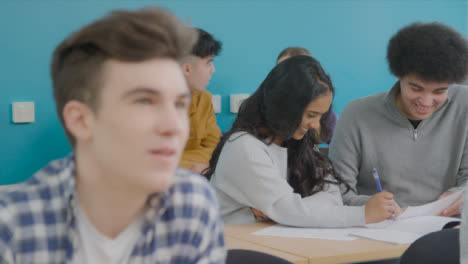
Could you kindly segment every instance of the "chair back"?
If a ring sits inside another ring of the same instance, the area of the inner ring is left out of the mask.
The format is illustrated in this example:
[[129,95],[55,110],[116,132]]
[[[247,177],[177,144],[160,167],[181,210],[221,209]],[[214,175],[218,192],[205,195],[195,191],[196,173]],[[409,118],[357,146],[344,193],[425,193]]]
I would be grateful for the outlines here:
[[292,263],[281,258],[261,252],[249,250],[239,249],[232,249],[228,250],[226,264],[259,264],[263,263],[274,264],[292,264]]
[[460,258],[459,229],[443,229],[443,230],[427,234],[417,240],[405,251],[400,260],[400,264],[412,264],[416,263],[433,264],[459,264]]

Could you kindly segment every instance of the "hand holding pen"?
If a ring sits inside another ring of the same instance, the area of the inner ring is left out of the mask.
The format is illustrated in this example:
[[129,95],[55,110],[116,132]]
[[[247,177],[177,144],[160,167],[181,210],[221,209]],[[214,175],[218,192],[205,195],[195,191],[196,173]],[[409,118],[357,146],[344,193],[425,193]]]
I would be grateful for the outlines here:
[[382,190],[380,179],[377,172],[377,169],[373,169],[372,172],[377,187],[378,193],[372,196],[368,201],[366,205],[365,212],[366,223],[373,223],[378,222],[400,215],[400,208],[393,198],[393,194],[389,192]]

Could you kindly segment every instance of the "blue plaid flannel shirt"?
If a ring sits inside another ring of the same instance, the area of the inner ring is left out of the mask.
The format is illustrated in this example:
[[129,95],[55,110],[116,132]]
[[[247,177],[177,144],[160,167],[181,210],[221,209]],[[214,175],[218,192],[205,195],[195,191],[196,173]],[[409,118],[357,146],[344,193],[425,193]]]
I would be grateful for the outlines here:
[[[75,160],[73,154],[63,159],[53,161],[35,174],[27,181],[0,192],[0,263],[66,263],[71,261],[78,246],[77,226],[74,214],[75,182]],[[224,245],[223,226],[215,197],[207,181],[202,177],[182,169],[177,169],[172,187],[160,194],[149,197],[140,236],[131,253],[130,263],[224,263],[226,254]]]

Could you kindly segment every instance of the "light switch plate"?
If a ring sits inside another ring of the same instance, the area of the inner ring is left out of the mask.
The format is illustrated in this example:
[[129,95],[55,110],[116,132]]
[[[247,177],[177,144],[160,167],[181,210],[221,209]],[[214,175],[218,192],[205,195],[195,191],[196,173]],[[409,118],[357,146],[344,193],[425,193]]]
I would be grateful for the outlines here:
[[30,123],[35,122],[35,107],[34,102],[14,102],[12,105],[12,118],[14,123]]
[[215,113],[221,113],[221,96],[219,95],[212,95],[212,102]]
[[242,102],[250,96],[249,94],[231,94],[230,97],[230,111],[233,113],[238,113],[239,108]]

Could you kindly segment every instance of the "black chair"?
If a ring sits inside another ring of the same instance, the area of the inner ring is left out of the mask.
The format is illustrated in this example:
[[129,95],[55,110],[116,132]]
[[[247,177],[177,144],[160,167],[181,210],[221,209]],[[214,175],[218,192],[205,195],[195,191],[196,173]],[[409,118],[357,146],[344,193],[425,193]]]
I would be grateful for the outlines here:
[[428,234],[418,239],[405,251],[400,260],[400,264],[413,264],[417,263],[432,264],[459,264],[460,253],[459,246],[459,229],[446,229]]
[[292,263],[281,258],[261,252],[249,250],[239,249],[232,249],[227,251],[227,255],[226,264],[260,264],[264,263],[273,264],[292,264]]

